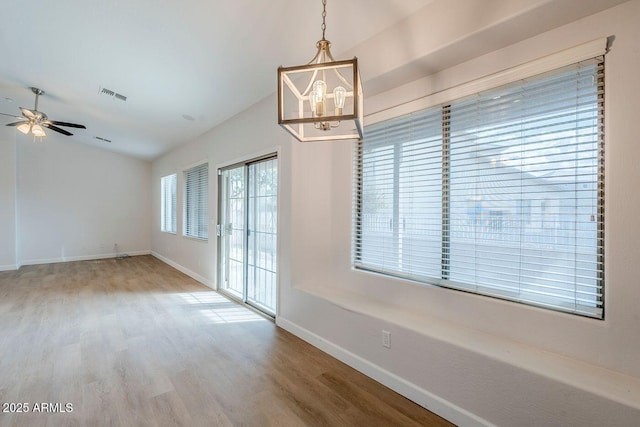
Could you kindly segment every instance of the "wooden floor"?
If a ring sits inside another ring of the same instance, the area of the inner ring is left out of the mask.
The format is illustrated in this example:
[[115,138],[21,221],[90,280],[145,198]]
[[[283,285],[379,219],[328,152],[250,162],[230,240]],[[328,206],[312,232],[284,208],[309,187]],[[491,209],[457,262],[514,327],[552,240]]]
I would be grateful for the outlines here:
[[445,426],[449,423],[277,327],[270,321],[223,297],[152,257],[142,256],[119,260],[98,260],[24,267],[16,272],[0,272],[0,410],[29,409],[28,413],[0,412],[0,426],[319,426]]

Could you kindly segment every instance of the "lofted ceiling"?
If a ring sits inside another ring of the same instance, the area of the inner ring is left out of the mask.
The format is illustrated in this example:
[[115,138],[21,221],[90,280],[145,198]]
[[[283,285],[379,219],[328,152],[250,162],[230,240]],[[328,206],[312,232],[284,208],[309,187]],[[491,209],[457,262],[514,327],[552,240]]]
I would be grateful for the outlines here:
[[[3,3],[0,30],[0,113],[19,114],[18,107],[34,108],[34,96],[28,88],[34,86],[47,92],[40,98],[39,107],[50,119],[85,124],[87,131],[70,129],[74,140],[99,146],[143,159],[151,159],[203,133],[275,91],[277,66],[305,64],[315,53],[315,43],[321,36],[321,0],[130,0],[85,0],[29,1],[8,0]],[[431,0],[329,0],[327,6],[327,39],[334,41],[336,51],[356,44],[412,13]],[[103,87],[127,97],[126,102],[100,93]],[[0,116],[0,126],[16,120]],[[95,136],[111,140],[108,144],[97,140]]]
[[[315,53],[315,42],[321,38],[321,19],[322,5],[320,0],[129,0],[36,0],[30,1],[8,0],[3,2],[0,30],[0,113],[19,114],[18,106],[33,109],[34,97],[29,88],[33,86],[45,90],[38,107],[53,120],[85,124],[86,130],[71,129],[73,141],[100,147],[143,159],[151,160],[198,136],[274,92],[277,66],[305,64]],[[357,47],[388,29],[400,26],[411,16],[427,8],[456,7],[462,9],[468,0],[330,0],[327,5],[327,39],[332,40],[334,57],[341,58],[341,53],[358,54]],[[512,25],[507,36],[499,34],[503,27],[495,29],[501,44],[562,24],[621,2],[617,0],[509,0],[524,10],[528,3],[549,14],[546,22],[531,22],[527,25]],[[383,79],[363,74],[366,95],[368,78],[379,92],[386,87]],[[127,101],[103,94],[103,88],[125,96]],[[0,126],[16,120],[0,116]],[[474,0],[486,6],[500,1]],[[449,59],[452,64],[465,58]],[[49,131],[52,137],[66,138]]]

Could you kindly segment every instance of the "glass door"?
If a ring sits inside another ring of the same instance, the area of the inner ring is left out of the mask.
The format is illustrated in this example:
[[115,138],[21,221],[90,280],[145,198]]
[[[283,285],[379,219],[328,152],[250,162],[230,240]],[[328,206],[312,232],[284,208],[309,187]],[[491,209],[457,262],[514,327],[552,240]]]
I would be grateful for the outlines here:
[[245,206],[246,202],[245,191],[245,167],[241,166],[223,170],[219,173],[219,195],[220,199],[219,208],[219,223],[217,233],[219,240],[219,288],[238,298],[243,298],[244,294],[245,260],[245,223],[246,211]]
[[219,246],[219,289],[273,316],[276,314],[277,296],[277,195],[278,185],[277,158],[270,157],[225,168],[219,172],[220,222],[218,226]]
[[247,301],[257,306],[273,315],[275,314],[276,300],[277,232],[277,159],[274,158],[253,163],[248,165],[248,210],[247,221],[248,225],[247,246]]

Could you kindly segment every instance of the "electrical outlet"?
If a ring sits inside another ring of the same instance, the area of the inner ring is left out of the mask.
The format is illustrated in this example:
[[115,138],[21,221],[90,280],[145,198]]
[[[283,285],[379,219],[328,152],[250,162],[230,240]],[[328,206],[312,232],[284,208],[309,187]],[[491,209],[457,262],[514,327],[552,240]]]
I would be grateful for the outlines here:
[[383,347],[388,348],[390,348],[390,332],[388,331],[382,330],[382,343]]

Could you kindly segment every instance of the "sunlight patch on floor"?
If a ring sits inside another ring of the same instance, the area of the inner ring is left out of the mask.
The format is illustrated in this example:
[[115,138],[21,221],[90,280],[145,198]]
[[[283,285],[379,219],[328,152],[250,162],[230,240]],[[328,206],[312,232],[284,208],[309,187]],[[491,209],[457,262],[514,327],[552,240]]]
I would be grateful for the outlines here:
[[212,291],[206,292],[190,293],[178,294],[182,299],[189,304],[204,306],[199,312],[207,318],[209,322],[216,324],[223,324],[249,322],[268,321],[264,317],[247,308],[243,307],[219,294]]

